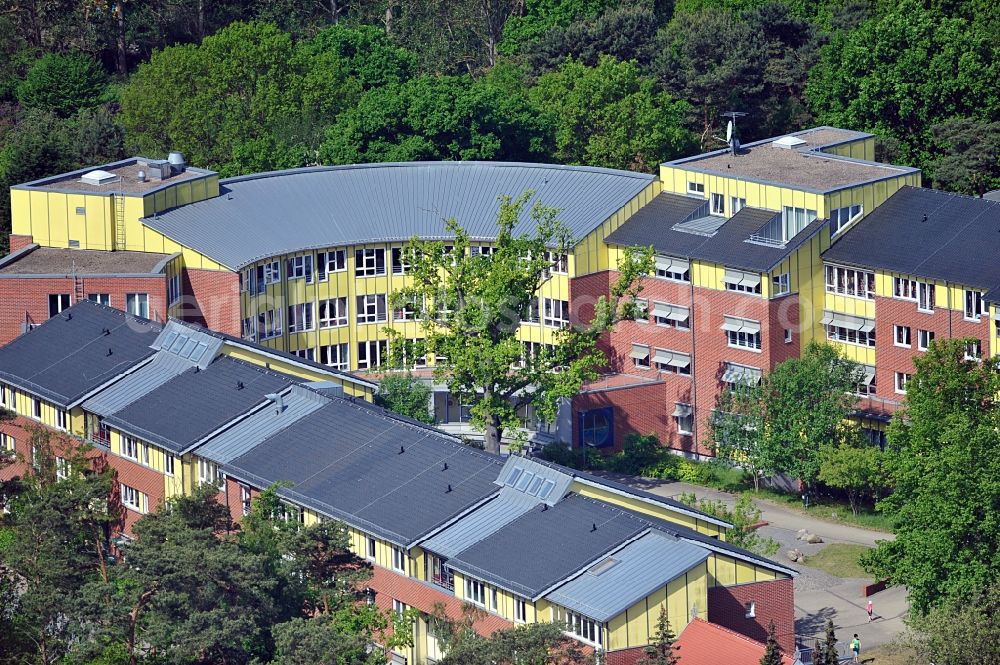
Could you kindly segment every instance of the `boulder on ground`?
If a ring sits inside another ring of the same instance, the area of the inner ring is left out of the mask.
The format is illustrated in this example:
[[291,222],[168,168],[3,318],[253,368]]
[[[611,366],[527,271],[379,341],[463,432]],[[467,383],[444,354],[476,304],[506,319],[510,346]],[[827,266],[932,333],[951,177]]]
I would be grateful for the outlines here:
[[816,534],[809,534],[807,538],[806,537],[806,542],[813,544],[818,544],[824,542],[822,538]]

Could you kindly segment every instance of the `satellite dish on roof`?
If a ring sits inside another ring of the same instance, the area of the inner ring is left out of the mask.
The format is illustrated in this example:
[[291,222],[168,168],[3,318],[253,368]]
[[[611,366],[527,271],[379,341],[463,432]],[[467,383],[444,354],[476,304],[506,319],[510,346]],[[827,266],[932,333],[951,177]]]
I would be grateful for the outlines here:
[[733,134],[733,121],[730,119],[727,125],[726,136],[726,142],[729,143],[731,142]]

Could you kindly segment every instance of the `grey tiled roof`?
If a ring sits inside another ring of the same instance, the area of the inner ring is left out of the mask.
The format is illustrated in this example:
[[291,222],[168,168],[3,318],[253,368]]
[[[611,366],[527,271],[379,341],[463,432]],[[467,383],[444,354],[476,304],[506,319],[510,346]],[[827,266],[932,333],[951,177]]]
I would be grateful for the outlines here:
[[989,290],[1000,286],[1000,270],[997,266],[997,258],[1000,254],[1000,203],[936,190],[912,187],[903,187],[840,237],[822,256],[825,261],[895,272]]
[[0,381],[15,385],[63,407],[68,407],[155,352],[149,347],[160,330],[160,325],[90,301],[84,300],[0,348]]
[[292,500],[399,545],[408,545],[500,491],[494,483],[504,460],[464,445],[438,431],[403,420],[364,403],[334,398],[330,403],[304,417],[221,468],[229,475],[263,486],[286,480],[293,486],[279,491]]
[[548,600],[600,622],[604,622],[620,614],[640,600],[707,559],[710,553],[698,546],[656,530],[652,530],[622,548],[549,594]]
[[662,192],[651,202],[639,210],[606,238],[607,243],[628,246],[652,246],[658,253],[675,257],[699,259],[754,272],[767,272],[782,261],[804,242],[823,229],[825,221],[817,219],[808,225],[783,246],[769,245],[746,241],[779,213],[755,208],[745,207],[723,223],[713,235],[709,236],[677,230],[674,226],[690,220],[706,203],[703,199]]
[[[376,241],[407,240],[415,235],[431,239],[444,237],[444,219],[455,217],[474,239],[494,238],[499,195],[517,196],[530,189],[536,192],[535,200],[561,210],[560,217],[578,240],[602,223],[655,180],[655,176],[600,168],[493,162],[415,162],[298,169],[222,180],[220,197],[185,205],[144,220],[145,225],[236,270],[258,259],[301,250]],[[515,233],[533,232],[534,225],[526,211]]]
[[223,425],[266,401],[264,394],[280,392],[297,380],[248,363],[221,355],[203,370],[191,369],[175,377],[105,419],[106,423],[123,431],[176,453],[181,453]]

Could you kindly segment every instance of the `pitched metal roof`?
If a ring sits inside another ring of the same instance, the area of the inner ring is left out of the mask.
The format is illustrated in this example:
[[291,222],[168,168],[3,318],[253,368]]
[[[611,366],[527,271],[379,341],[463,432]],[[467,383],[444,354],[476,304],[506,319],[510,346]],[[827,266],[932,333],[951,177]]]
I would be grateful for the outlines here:
[[503,487],[497,497],[420,544],[422,548],[446,558],[451,558],[483,539],[491,535],[510,522],[542,503],[540,499],[510,487]]
[[652,530],[609,555],[548,595],[548,600],[600,622],[604,622],[621,613],[640,600],[707,559],[710,554],[704,549],[656,530]]
[[83,300],[32,330],[16,338],[0,350],[0,381],[16,386],[63,407],[68,407],[154,353],[149,346],[161,328],[159,324],[87,300]]
[[990,289],[1000,286],[1000,271],[995,262],[1000,252],[1000,203],[941,191],[907,186],[902,188],[839,237],[822,256],[827,261],[945,281],[965,286]]
[[[714,225],[700,221],[700,212],[707,202],[703,199],[662,192],[651,202],[639,210],[605,239],[607,243],[626,246],[652,246],[659,253],[671,256],[709,261],[731,267],[760,273],[769,271],[825,226],[825,220],[816,219],[786,243],[779,245],[751,241],[751,237],[757,233],[779,213],[767,210],[745,207],[728,219],[716,218]],[[700,233],[691,232],[692,227],[699,229]]]
[[102,417],[111,415],[177,376],[195,366],[190,360],[163,352],[156,352],[150,361],[126,375],[120,380],[83,402],[81,406],[84,410]]
[[272,402],[229,428],[210,438],[196,449],[196,455],[217,463],[224,464],[247,452],[271,436],[303,417],[329,403],[328,399],[317,393],[300,386],[293,385],[281,395],[280,403]]
[[[499,195],[518,196],[529,189],[537,192],[533,200],[561,210],[559,216],[577,240],[599,226],[655,180],[655,176],[600,168],[501,162],[412,162],[297,169],[222,180],[220,197],[188,204],[143,220],[147,226],[235,270],[260,259],[301,250],[391,240],[408,240],[414,235],[431,239],[446,237],[443,220],[455,217],[475,239],[495,238]],[[531,233],[535,228],[527,210],[514,233]]]
[[177,453],[182,452],[227,423],[259,406],[264,400],[264,394],[280,392],[297,380],[260,367],[225,356],[219,356],[202,371],[196,367],[176,376],[105,419],[106,423],[129,434]]
[[264,486],[283,480],[293,484],[290,488],[280,488],[279,493],[296,502],[395,543],[407,546],[500,491],[494,481],[502,466],[502,459],[468,447],[433,429],[404,420],[361,402],[333,398],[330,403],[303,417],[222,468],[228,475]]

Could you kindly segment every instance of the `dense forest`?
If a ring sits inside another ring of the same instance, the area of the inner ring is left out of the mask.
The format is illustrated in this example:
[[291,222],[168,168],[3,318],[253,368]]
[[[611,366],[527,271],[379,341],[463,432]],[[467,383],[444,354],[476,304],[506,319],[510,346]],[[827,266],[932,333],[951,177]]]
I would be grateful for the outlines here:
[[4,0],[0,23],[0,240],[9,232],[9,184],[134,154],[163,157],[169,149],[183,151],[190,163],[229,175],[307,165],[426,159],[546,161],[652,171],[658,162],[717,144],[727,109],[747,112],[739,127],[743,142],[821,123],[874,132],[880,137],[879,158],[922,167],[927,184],[977,195],[1000,185],[1000,39],[1000,4],[992,0],[465,0],[118,0]]

